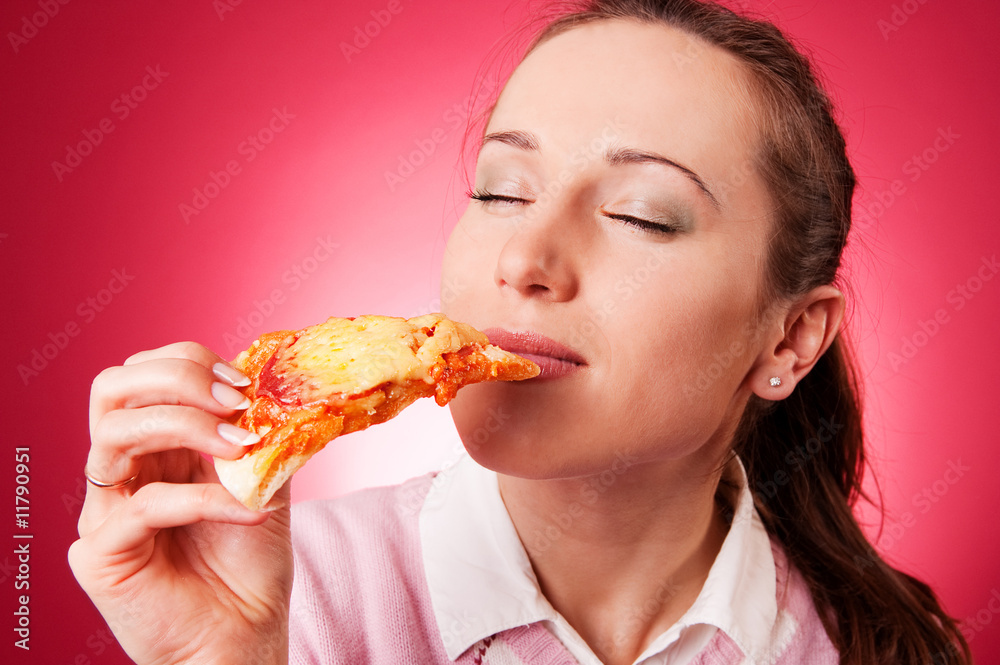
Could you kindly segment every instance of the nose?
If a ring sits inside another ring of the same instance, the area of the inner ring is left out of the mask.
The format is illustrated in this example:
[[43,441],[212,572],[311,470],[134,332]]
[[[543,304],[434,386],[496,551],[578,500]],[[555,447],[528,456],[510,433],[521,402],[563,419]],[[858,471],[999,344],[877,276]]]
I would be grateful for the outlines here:
[[579,274],[577,268],[582,258],[579,236],[575,236],[569,222],[569,212],[551,204],[544,213],[536,215],[526,214],[503,247],[498,259],[494,280],[501,290],[509,289],[525,297],[538,298],[553,302],[560,302],[572,299],[579,289]]

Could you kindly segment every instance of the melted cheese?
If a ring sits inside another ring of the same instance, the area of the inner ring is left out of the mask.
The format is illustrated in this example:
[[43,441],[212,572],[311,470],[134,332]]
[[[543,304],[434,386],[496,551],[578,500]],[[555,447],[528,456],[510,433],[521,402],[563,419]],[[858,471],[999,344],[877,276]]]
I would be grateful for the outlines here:
[[336,393],[356,395],[388,382],[401,384],[415,379],[431,383],[430,370],[441,361],[441,355],[475,343],[485,346],[489,343],[484,334],[467,325],[446,319],[439,313],[408,319],[379,316],[363,316],[353,319],[331,318],[325,323],[304,329],[293,343],[276,351],[274,370],[280,377],[305,377],[305,382],[299,387],[304,403]]

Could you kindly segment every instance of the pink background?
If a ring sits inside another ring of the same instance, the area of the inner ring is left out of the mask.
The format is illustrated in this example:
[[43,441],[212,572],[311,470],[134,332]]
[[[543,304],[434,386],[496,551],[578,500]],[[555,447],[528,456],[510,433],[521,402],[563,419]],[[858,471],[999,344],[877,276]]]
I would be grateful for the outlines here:
[[[403,0],[352,4],[245,1],[221,14],[211,0],[158,3],[50,3],[59,13],[45,18],[38,0],[10,0],[0,10],[3,95],[0,261],[3,270],[5,439],[0,459],[0,504],[8,506],[0,531],[0,655],[45,665],[128,662],[116,645],[107,645],[103,621],[71,577],[64,554],[74,538],[88,440],[86,410],[91,377],[135,351],[183,339],[199,340],[228,357],[265,330],[305,326],[331,315],[382,314],[411,315],[437,309],[438,271],[445,238],[460,211],[465,186],[459,156],[466,104],[491,46],[523,21],[526,3]],[[997,255],[1000,236],[992,188],[996,161],[1000,6],[989,2],[743,1],[773,19],[812,52],[837,99],[862,187],[849,260],[856,299],[850,325],[862,353],[867,383],[868,429],[887,514],[879,545],[892,562],[930,582],[965,626],[980,663],[1000,656],[1000,600],[1000,555],[996,511],[1000,503],[995,416],[1000,384],[1000,355],[995,351],[1000,313],[1000,281],[983,262]],[[296,478],[294,499],[337,495],[359,487],[398,481],[456,459],[459,444],[446,411],[426,400],[387,425],[337,441]],[[15,533],[31,533],[31,654],[13,648]],[[31,447],[30,527],[14,525],[14,447]],[[114,126],[71,172],[55,173],[52,164],[101,126]],[[227,184],[186,224],[179,208],[213,180]],[[341,47],[375,18],[389,20],[364,47],[346,57]],[[280,129],[253,159],[243,142],[271,124]],[[22,378],[17,365],[31,366],[34,352],[52,355],[37,374]],[[134,109],[119,100],[147,78]],[[408,161],[402,182],[386,181]],[[874,538],[878,515],[866,510]],[[218,176],[232,161],[236,175]]]

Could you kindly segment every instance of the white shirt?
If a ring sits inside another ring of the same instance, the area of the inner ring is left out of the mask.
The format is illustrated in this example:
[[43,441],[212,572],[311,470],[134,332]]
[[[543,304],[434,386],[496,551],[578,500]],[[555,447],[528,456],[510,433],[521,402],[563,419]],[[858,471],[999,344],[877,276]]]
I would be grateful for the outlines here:
[[[419,524],[425,571],[436,620],[447,654],[453,661],[477,641],[511,628],[541,621],[582,665],[600,665],[601,661],[571,626],[543,596],[527,556],[501,498],[496,473],[484,468],[466,456],[437,475],[420,511]],[[698,598],[678,622],[654,640],[634,665],[686,665],[711,639],[717,630],[723,630],[753,663],[766,662],[777,617],[775,566],[769,538],[755,508],[742,464],[736,459],[726,473],[739,487],[730,528]],[[651,589],[651,598],[670,589]]]

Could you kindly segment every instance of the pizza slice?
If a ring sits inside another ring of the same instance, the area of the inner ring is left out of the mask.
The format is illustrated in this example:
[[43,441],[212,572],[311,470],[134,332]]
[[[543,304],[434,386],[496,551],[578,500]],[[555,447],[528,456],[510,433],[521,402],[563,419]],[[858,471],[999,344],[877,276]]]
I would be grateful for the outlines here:
[[389,420],[418,398],[432,396],[441,407],[448,403],[462,386],[477,382],[519,380],[535,377],[540,371],[537,364],[490,344],[486,336],[471,326],[448,319],[439,313],[407,319],[382,316],[339,317],[298,331],[280,331],[264,334],[235,358],[234,365],[250,378],[252,384],[243,390],[252,403],[235,424],[261,436],[261,440],[238,460],[215,459],[215,467],[222,484],[239,500],[250,508],[261,509],[290,477],[333,438]]

